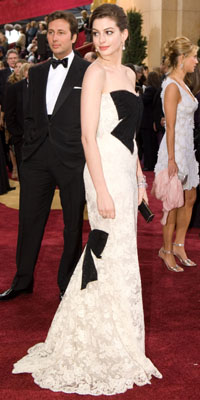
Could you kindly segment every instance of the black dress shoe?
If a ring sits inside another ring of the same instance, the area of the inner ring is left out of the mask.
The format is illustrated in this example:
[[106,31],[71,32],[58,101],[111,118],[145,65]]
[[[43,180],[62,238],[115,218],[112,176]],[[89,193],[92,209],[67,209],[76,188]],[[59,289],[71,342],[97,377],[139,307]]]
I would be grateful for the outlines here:
[[17,188],[15,187],[9,187],[8,190],[9,191],[15,190]]
[[61,290],[59,296],[59,298],[61,301],[65,293],[65,290]]
[[13,289],[12,287],[7,290],[4,292],[0,294],[0,301],[6,301],[14,298],[22,294],[31,293],[33,292],[33,283],[31,283],[26,289],[18,290]]

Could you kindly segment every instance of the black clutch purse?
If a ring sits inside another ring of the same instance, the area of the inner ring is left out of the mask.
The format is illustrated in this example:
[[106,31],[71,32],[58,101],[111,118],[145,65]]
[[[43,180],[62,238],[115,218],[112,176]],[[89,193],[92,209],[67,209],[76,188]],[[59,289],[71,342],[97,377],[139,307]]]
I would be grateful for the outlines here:
[[154,217],[154,215],[151,210],[147,204],[144,199],[143,200],[139,206],[138,205],[138,209],[148,224]]

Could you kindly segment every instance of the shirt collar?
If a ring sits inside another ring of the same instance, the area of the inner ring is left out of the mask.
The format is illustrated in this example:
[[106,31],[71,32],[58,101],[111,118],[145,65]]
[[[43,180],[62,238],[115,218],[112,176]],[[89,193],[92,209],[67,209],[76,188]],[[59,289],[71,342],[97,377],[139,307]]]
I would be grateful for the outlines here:
[[[63,58],[68,58],[68,68],[69,68],[73,60],[74,56],[74,52],[72,49],[71,53],[70,53],[65,57]],[[54,54],[53,57],[54,59],[58,59],[57,56],[56,58]]]
[[[74,58],[74,52],[72,49],[71,53],[70,53],[65,57],[63,58],[68,58],[68,65],[66,69],[66,71],[68,71],[72,62]],[[58,58],[54,56],[54,55],[53,53],[53,58],[55,58],[55,60],[58,60]]]

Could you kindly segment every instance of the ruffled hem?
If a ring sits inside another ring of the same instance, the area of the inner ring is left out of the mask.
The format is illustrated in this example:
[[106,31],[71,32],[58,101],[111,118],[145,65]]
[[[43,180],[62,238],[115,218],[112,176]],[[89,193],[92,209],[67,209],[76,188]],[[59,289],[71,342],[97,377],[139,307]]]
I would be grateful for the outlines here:
[[[95,396],[104,395],[113,395],[123,393],[127,391],[128,389],[132,389],[135,384],[138,386],[143,386],[147,384],[151,384],[151,380],[153,376],[158,379],[162,379],[162,376],[159,371],[155,368],[148,358],[147,360],[153,366],[146,372],[142,370],[134,377],[130,379],[130,370],[127,377],[122,377],[116,378],[116,374],[114,378],[113,378],[106,375],[107,382],[99,379],[95,380],[93,376],[91,378],[89,375],[80,377],[65,370],[65,381],[63,378],[63,374],[60,378],[60,384],[54,382],[50,382],[52,375],[53,371],[49,370],[48,375],[46,380],[41,378],[42,371],[33,372],[32,373],[28,367],[27,369],[23,361],[24,366],[20,365],[16,363],[12,372],[13,374],[24,373],[31,373],[35,383],[39,386],[44,389],[48,389],[54,392],[62,392],[68,394],[72,393],[82,395],[91,395]],[[74,383],[67,382],[67,378],[68,374],[70,377],[70,381]],[[121,371],[123,371],[123,366],[121,366]],[[59,371],[55,371],[56,375]],[[39,379],[38,374],[41,374]],[[134,376],[134,372],[132,375]]]

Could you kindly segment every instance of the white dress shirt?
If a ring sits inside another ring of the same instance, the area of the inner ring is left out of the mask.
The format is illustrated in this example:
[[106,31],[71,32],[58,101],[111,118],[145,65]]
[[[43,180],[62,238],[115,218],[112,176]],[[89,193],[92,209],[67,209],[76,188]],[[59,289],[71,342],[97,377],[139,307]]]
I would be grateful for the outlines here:
[[66,58],[68,58],[68,64],[67,68],[64,68],[62,64],[58,65],[54,70],[51,64],[50,68],[47,81],[46,96],[46,101],[47,113],[48,115],[52,115],[57,99],[64,82],[72,62],[74,57],[74,52],[72,51]]

